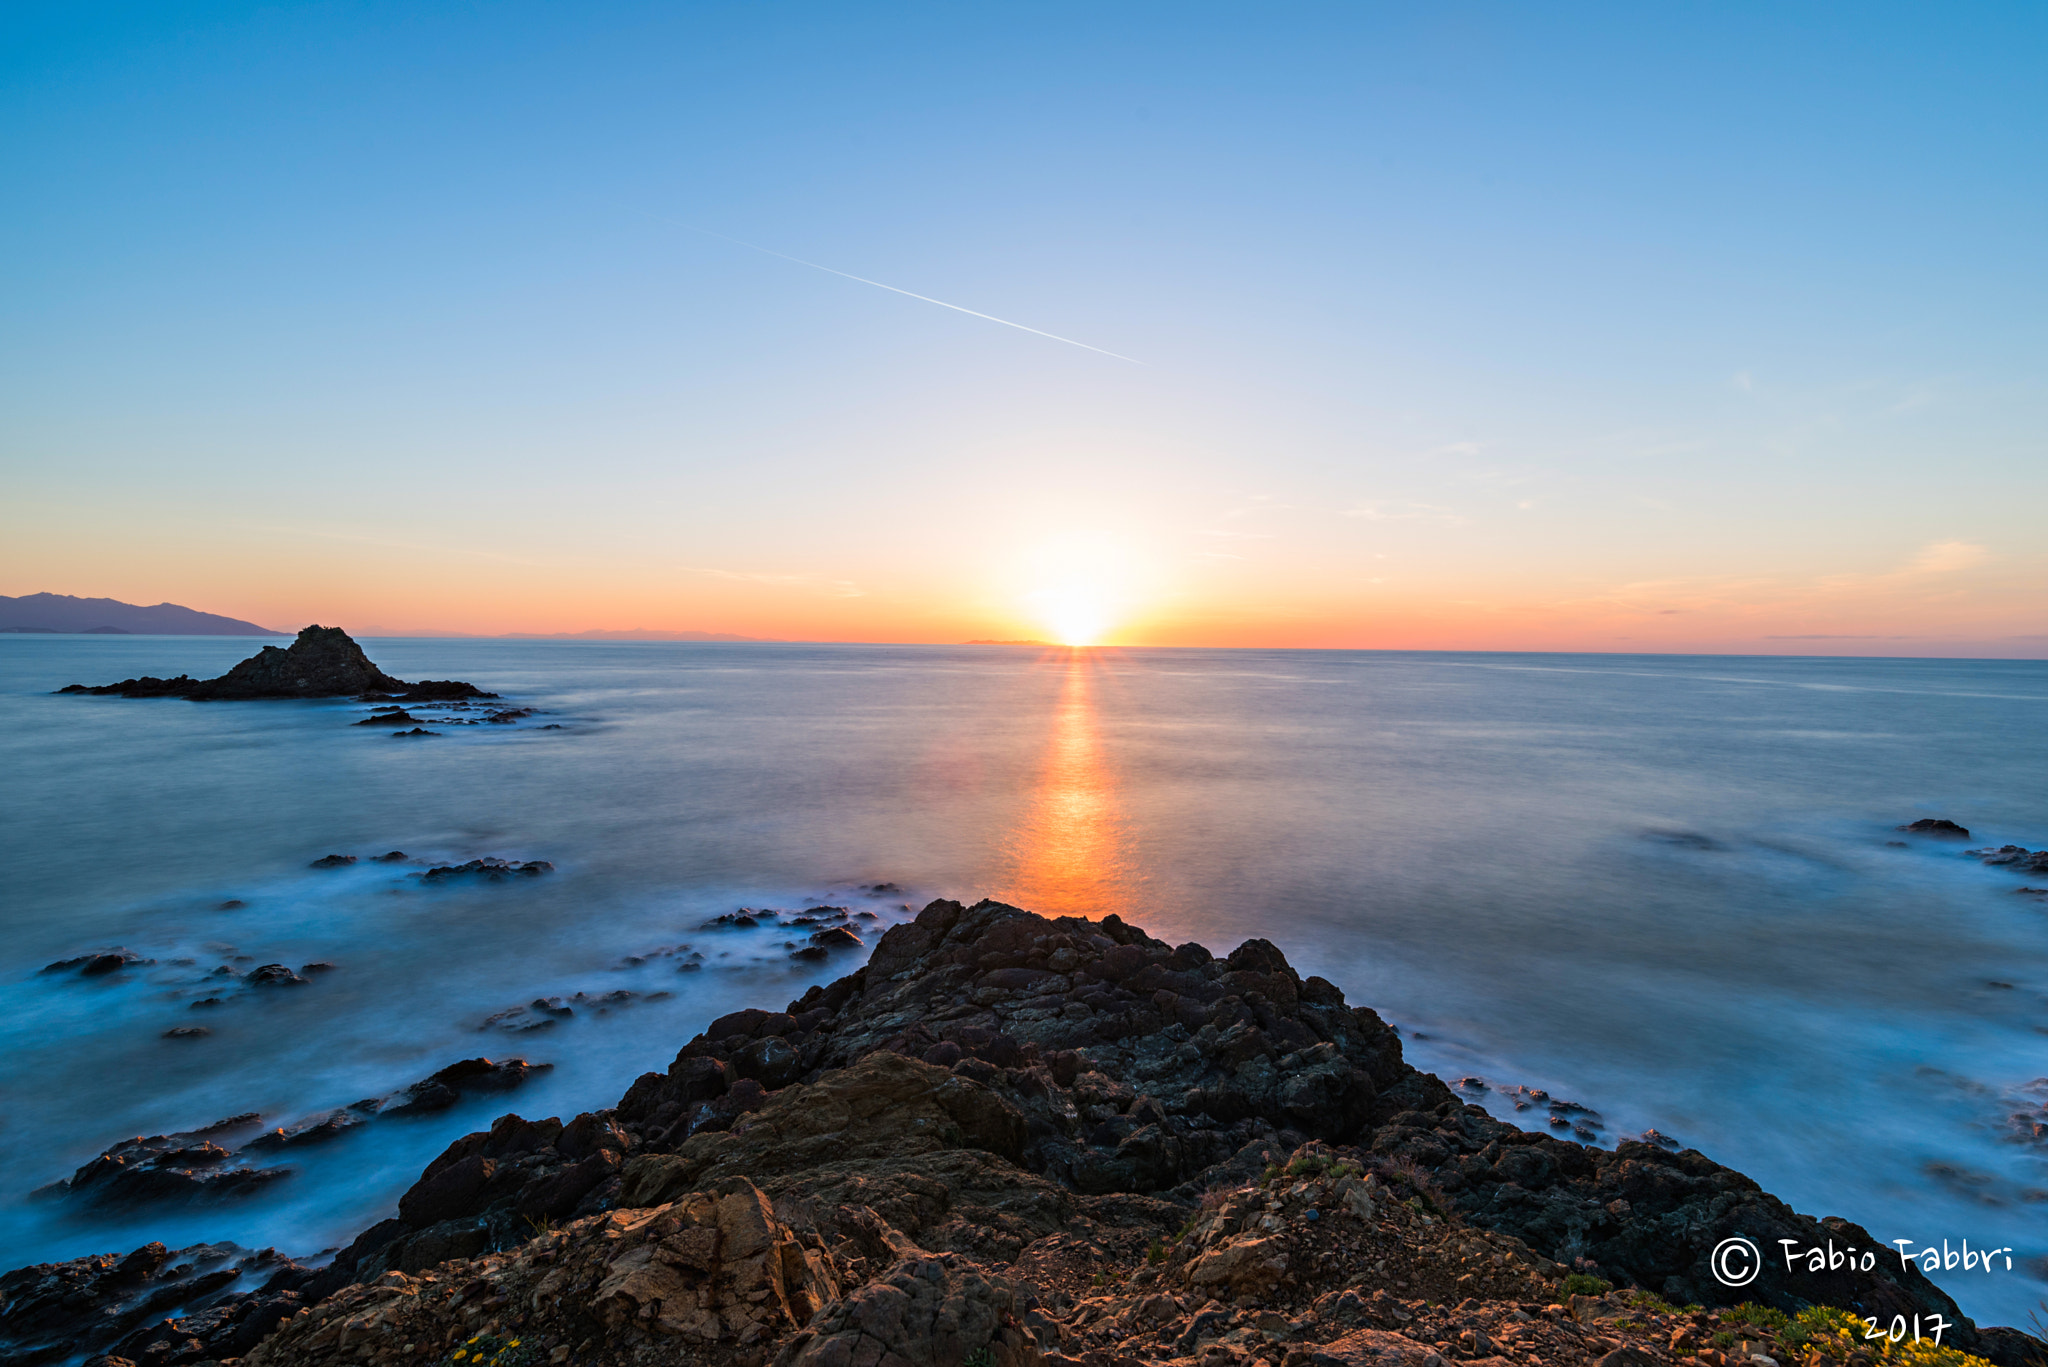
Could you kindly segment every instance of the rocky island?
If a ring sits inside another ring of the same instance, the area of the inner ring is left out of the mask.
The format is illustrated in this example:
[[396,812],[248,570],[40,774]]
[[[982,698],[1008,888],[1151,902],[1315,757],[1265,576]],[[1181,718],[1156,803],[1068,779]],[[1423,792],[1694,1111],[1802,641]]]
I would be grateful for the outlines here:
[[498,697],[465,682],[442,679],[408,683],[385,674],[341,628],[312,625],[301,630],[289,648],[268,646],[215,679],[198,680],[182,675],[168,679],[147,676],[102,686],[73,684],[57,691],[63,694],[115,695],[129,697],[177,697],[198,701],[219,701],[356,696],[382,701],[418,702],[470,698],[487,699]]
[[[10,1362],[162,1367],[240,1360],[244,1367],[419,1363],[463,1367],[606,1367],[678,1362],[737,1367],[1449,1367],[1665,1367],[2028,1367],[2048,1346],[2013,1329],[1976,1328],[1922,1272],[1847,1220],[1808,1218],[1700,1153],[1637,1140],[1604,1150],[1500,1120],[1404,1061],[1397,1031],[1257,938],[1219,958],[1198,944],[1168,945],[1117,919],[1046,918],[1003,904],[938,901],[879,939],[865,968],[776,1009],[724,1015],[608,1109],[561,1120],[510,1115],[449,1145],[384,1219],[320,1267],[222,1245],[137,1251],[20,1269],[0,1278],[0,1352]],[[1716,1245],[1739,1235],[1766,1252],[1754,1280],[1732,1289],[1713,1274]],[[1865,1320],[1947,1325],[1941,1345],[1865,1338]],[[1780,1259],[1786,1247],[1856,1251],[1834,1262]]]

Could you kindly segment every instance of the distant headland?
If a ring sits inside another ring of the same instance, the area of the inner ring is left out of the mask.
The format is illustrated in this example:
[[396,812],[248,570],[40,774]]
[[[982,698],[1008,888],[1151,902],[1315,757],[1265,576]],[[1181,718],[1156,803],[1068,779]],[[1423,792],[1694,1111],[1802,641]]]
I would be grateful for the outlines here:
[[71,685],[56,691],[65,694],[112,695],[130,697],[177,697],[198,701],[218,701],[355,696],[377,701],[421,701],[497,697],[461,680],[431,680],[409,683],[385,674],[342,629],[311,625],[300,631],[290,648],[268,646],[215,679],[199,680],[183,675],[168,679],[146,676],[103,686]]
[[154,606],[139,606],[108,598],[83,598],[44,592],[15,597],[0,595],[0,633],[125,635],[140,634],[227,636],[279,636],[291,634],[237,619],[165,602]]

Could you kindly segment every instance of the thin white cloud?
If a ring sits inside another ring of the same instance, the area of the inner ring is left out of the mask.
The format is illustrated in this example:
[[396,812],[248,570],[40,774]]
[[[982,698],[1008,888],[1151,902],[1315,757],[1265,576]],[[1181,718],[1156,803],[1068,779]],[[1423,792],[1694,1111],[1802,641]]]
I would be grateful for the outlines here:
[[1437,505],[1406,501],[1386,500],[1370,500],[1351,508],[1339,511],[1341,516],[1372,521],[1429,521],[1449,525],[1463,525],[1467,520],[1450,509]]
[[1932,542],[1924,547],[1903,572],[1917,575],[1944,574],[1973,568],[1989,559],[1989,550],[1984,545],[1957,540]]

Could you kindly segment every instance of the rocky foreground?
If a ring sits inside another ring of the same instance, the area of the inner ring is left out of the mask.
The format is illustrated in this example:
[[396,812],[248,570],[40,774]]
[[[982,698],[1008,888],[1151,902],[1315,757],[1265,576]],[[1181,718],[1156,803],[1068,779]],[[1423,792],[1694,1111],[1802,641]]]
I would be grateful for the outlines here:
[[[1168,946],[1117,920],[1045,919],[1006,905],[936,902],[880,939],[866,968],[777,1010],[724,1016],[610,1109],[560,1121],[509,1116],[450,1145],[384,1220],[319,1269],[221,1246],[133,1253],[22,1269],[0,1279],[0,1342],[10,1363],[89,1359],[97,1367],[415,1363],[470,1367],[700,1363],[726,1367],[1116,1367],[1167,1362],[1217,1367],[1444,1367],[1448,1362],[1619,1367],[1871,1367],[1875,1362],[2031,1367],[2048,1348],[2013,1329],[1976,1329],[1929,1279],[1885,1250],[1868,1270],[1790,1271],[1775,1256],[1782,1238],[1807,1247],[1884,1249],[1857,1225],[1805,1217],[1702,1154],[1627,1141],[1607,1151],[1501,1122],[1403,1061],[1397,1032],[1321,978],[1301,979],[1272,944],[1254,939],[1220,960],[1199,945]],[[1732,1291],[1711,1275],[1713,1249],[1738,1234],[1770,1253],[1754,1283]],[[1947,1324],[1941,1348],[1863,1339],[1864,1317]]]
[[146,676],[101,686],[73,684],[57,691],[64,694],[113,695],[132,697],[179,697],[197,701],[227,701],[354,696],[382,702],[417,702],[498,696],[461,681],[431,680],[409,683],[385,674],[341,628],[306,626],[288,648],[268,646],[215,679],[199,680],[183,675],[168,679]]

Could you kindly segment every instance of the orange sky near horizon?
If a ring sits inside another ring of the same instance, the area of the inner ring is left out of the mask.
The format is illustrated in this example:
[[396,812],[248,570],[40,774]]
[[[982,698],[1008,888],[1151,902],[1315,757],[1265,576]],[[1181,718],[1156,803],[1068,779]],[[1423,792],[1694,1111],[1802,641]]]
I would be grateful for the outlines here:
[[1264,546],[1223,561],[1165,538],[1094,533],[1029,541],[1027,532],[975,545],[888,546],[785,568],[530,560],[465,548],[287,535],[255,536],[224,552],[164,530],[124,538],[60,526],[0,548],[0,585],[11,594],[50,591],[144,603],[170,601],[283,629],[316,621],[368,635],[626,630],[708,631],[787,640],[934,643],[1010,638],[1132,646],[2048,657],[2048,631],[2036,608],[2048,566],[2040,554],[2002,555],[1973,542],[1930,542],[1883,562],[1828,570],[1808,565],[1745,576],[1709,573],[1614,582],[1589,573],[1477,563],[1461,571],[1451,554],[1420,566],[1416,555]]

